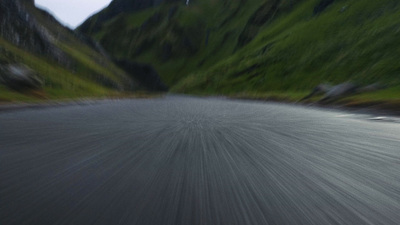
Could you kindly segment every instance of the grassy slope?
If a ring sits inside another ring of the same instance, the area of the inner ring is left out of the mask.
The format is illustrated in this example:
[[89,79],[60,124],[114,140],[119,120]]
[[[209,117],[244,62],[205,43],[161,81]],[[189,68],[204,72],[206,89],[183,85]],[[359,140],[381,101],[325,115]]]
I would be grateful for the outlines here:
[[[255,96],[267,93],[301,93],[309,90],[320,83],[325,82],[338,83],[350,80],[363,84],[369,84],[377,81],[391,84],[390,89],[374,93],[360,95],[358,99],[389,100],[398,99],[400,91],[400,65],[397,61],[400,57],[400,4],[396,1],[391,0],[373,1],[362,0],[358,1],[345,0],[337,1],[324,12],[317,16],[312,16],[312,11],[318,0],[308,0],[301,4],[288,14],[282,15],[262,30],[254,41],[231,57],[206,70],[193,73],[176,85],[172,90],[176,92],[210,94],[235,94]],[[356,96],[351,100],[357,100]]]
[[[255,39],[241,48],[237,48],[239,36],[245,28],[248,21],[262,6],[273,0],[258,1],[254,0],[240,1],[213,0],[193,1],[189,7],[179,4],[175,15],[171,17],[166,16],[175,5],[169,4],[128,15],[120,15],[104,24],[100,32],[91,35],[101,42],[111,54],[154,65],[168,85],[172,86],[172,92],[211,95],[220,94],[256,98],[272,98],[296,100],[301,98],[317,85],[325,82],[336,84],[347,81],[353,81],[364,85],[378,82],[391,85],[389,89],[360,95],[346,99],[355,102],[388,100],[397,101],[400,94],[400,65],[397,61],[400,57],[400,3],[395,0],[370,1],[338,0],[317,16],[313,16],[313,9],[321,0],[281,1],[279,13],[261,27],[258,33],[254,32]],[[188,53],[187,48],[182,44],[182,37],[190,37],[197,47],[195,53]],[[173,44],[172,54],[166,59],[162,57],[165,43]],[[149,23],[156,13],[161,20]],[[206,45],[206,38],[209,30],[209,39]],[[294,2],[298,2],[292,7],[288,6]],[[198,39],[191,37],[192,32]]]
[[56,99],[86,97],[93,96],[91,97],[111,96],[119,94],[118,91],[104,84],[110,83],[122,86],[127,80],[127,75],[107,59],[103,56],[84,44],[65,28],[47,19],[42,13],[31,7],[30,10],[38,21],[46,27],[52,34],[58,34],[59,39],[54,43],[67,54],[70,58],[72,65],[68,67],[59,64],[48,58],[30,53],[13,45],[7,41],[0,38],[0,61],[13,63],[18,62],[28,65],[45,79],[45,85],[42,91],[34,93],[18,93],[8,89],[0,85],[0,102],[9,101],[36,101],[42,99]]
[[[105,95],[111,91],[82,76],[82,74],[72,72],[43,57],[37,56],[20,49],[7,42],[0,38],[0,45],[3,49],[4,52],[7,52],[7,57],[2,59],[5,61],[10,61],[8,60],[19,62],[27,65],[40,74],[45,82],[44,92],[39,95],[39,98],[49,98],[53,99],[60,98],[76,97],[91,96],[98,96]],[[6,87],[1,87],[0,92],[0,101],[23,100],[34,100],[38,98],[32,95],[24,95],[5,88]]]

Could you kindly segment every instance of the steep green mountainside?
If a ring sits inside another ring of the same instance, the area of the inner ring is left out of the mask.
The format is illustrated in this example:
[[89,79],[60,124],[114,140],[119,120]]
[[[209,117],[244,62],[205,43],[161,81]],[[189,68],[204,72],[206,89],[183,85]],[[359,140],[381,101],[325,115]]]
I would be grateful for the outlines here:
[[[273,1],[243,0],[232,1],[224,0],[192,0],[187,7],[183,1],[164,2],[157,6],[133,12],[123,12],[110,18],[101,24],[95,24],[96,18],[103,18],[103,14],[107,13],[109,9],[104,10],[90,19],[78,29],[96,39],[112,55],[118,58],[124,58],[152,64],[157,70],[168,85],[172,86],[189,73],[195,71],[208,68],[217,62],[230,56],[254,37],[261,25],[270,21],[276,15],[296,5],[296,1],[287,2]],[[94,29],[87,29],[91,21]]]
[[192,0],[188,7],[182,2],[164,2],[159,5],[132,12],[128,10],[105,20],[94,29],[84,32],[99,41],[109,53],[118,58],[124,58],[152,64],[174,92],[204,94],[246,94],[274,92],[279,93],[304,93],[321,83],[337,84],[343,82],[352,81],[362,85],[377,82],[390,84],[390,89],[380,92],[381,96],[394,98],[400,91],[400,62],[400,2],[396,0],[382,0],[378,1],[360,0],[238,0],[234,1],[222,0]]
[[252,42],[232,56],[219,62],[211,68],[193,73],[176,85],[174,90],[183,92],[232,93],[262,91],[299,91],[308,90],[323,82],[335,84],[348,81],[352,81],[362,84],[370,84],[375,82],[388,83],[397,90],[400,83],[400,64],[398,60],[400,56],[400,2],[391,0],[373,1],[354,1],[348,0],[336,1],[322,12],[317,15],[313,15],[313,10],[319,1],[310,0],[304,2],[287,14],[282,15],[263,28]]
[[117,94],[122,91],[131,91],[140,88],[135,79],[114,64],[99,46],[92,41],[63,26],[48,13],[35,7],[33,0],[2,0],[0,4],[0,17],[1,21],[0,30],[0,66],[15,64],[23,64],[34,70],[43,81],[43,87],[33,92],[27,91],[19,92],[8,88],[0,83],[0,101],[23,100],[33,100],[39,98],[48,98],[52,99],[94,96],[108,96]]

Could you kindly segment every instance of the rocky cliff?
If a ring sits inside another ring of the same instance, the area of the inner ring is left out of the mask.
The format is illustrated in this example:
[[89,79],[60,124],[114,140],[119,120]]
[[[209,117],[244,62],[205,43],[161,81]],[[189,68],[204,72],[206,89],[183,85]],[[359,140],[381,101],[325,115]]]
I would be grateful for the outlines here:
[[[56,41],[56,37],[52,34],[43,25],[39,24],[34,15],[28,9],[34,7],[34,0],[2,0],[0,3],[0,34],[3,38],[21,48],[34,53],[47,56],[62,64],[68,64],[68,57],[53,43]],[[48,14],[46,16],[53,20],[55,19]]]

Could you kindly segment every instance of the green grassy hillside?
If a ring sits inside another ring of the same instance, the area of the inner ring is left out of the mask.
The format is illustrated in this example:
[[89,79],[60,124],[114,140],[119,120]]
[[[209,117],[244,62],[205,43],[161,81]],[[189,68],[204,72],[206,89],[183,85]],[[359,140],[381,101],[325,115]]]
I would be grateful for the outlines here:
[[[0,63],[4,65],[10,63],[21,63],[26,65],[38,73],[44,82],[43,89],[34,91],[18,92],[7,88],[0,84],[0,102],[16,101],[34,101],[44,99],[57,99],[66,98],[111,96],[120,94],[120,91],[127,90],[132,90],[137,87],[131,77],[112,63],[108,58],[93,48],[88,41],[83,39],[72,31],[62,26],[55,20],[46,13],[37,9],[31,4],[23,2],[26,11],[35,20],[35,24],[40,24],[41,29],[45,30],[46,34],[53,37],[52,42],[53,47],[59,49],[64,57],[63,61],[59,61],[52,56],[31,51],[26,46],[17,46],[4,38],[0,37]],[[33,27],[28,29],[32,29],[32,33],[36,32]]]
[[311,0],[302,3],[289,13],[281,15],[270,24],[266,25],[251,43],[227,59],[221,61],[216,65],[206,70],[193,73],[176,85],[174,90],[180,92],[217,93],[229,94],[238,92],[301,91],[308,90],[323,82],[338,83],[351,80],[363,84],[378,82],[389,83],[393,86],[398,86],[400,82],[400,64],[398,60],[400,56],[400,5],[398,1],[387,0],[377,1],[355,1],[347,0],[337,1],[320,14],[313,17],[313,9],[319,1]]
[[389,89],[359,96],[375,100],[398,98],[400,91],[400,20],[400,2],[393,0],[369,1],[337,0],[316,14],[315,10],[322,0],[239,0],[235,1],[219,0],[192,1],[188,7],[181,3],[165,3],[160,6],[133,13],[122,13],[102,24],[100,29],[89,34],[100,42],[113,55],[120,58],[127,58],[152,64],[175,93],[240,95],[247,96],[266,96],[270,94],[294,99],[298,99],[320,83],[328,83],[337,84],[342,82],[351,81],[361,84],[381,83],[389,84]]

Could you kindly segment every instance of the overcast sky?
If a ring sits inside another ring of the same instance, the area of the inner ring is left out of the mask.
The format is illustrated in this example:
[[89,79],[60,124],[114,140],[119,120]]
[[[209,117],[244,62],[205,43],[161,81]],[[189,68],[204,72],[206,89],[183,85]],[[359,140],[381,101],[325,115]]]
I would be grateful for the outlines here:
[[36,5],[41,8],[45,9],[55,16],[60,22],[72,28],[74,28],[81,24],[87,18],[91,15],[105,7],[113,0],[35,0]]

